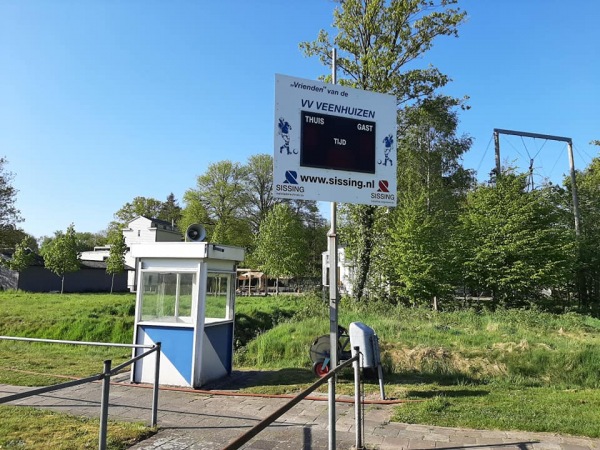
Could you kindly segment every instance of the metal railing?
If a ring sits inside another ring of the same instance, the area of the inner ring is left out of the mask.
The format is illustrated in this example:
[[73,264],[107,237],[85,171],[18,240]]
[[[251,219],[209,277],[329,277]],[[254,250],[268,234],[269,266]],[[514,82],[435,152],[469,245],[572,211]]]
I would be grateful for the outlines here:
[[160,341],[154,345],[145,345],[72,341],[31,338],[0,336],[0,340],[6,340],[77,345],[138,348],[149,350],[117,366],[112,369],[112,360],[104,360],[103,372],[84,378],[70,381],[40,388],[34,389],[0,398],[0,404],[6,403],[41,394],[102,380],[102,390],[99,435],[99,450],[107,450],[107,433],[110,381],[111,377],[121,372],[121,370],[149,355],[156,352],[155,375],[153,387],[151,424],[154,428],[157,424],[158,399],[161,344]]
[[[337,375],[338,372],[352,364],[354,368],[355,398],[355,427],[356,431],[355,438],[355,449],[359,450],[364,448],[363,443],[363,424],[361,408],[361,398],[360,375],[359,359],[361,355],[358,347],[354,347],[354,356],[339,365],[302,392],[253,427],[245,433],[228,444],[223,450],[235,450],[239,449],[284,414],[331,378]],[[335,422],[331,425],[335,428]]]

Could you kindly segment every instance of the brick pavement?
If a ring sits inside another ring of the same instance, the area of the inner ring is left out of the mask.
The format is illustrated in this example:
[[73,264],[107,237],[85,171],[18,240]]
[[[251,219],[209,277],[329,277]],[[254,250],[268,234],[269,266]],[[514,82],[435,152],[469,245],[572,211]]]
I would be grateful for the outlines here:
[[[166,390],[161,389],[159,397],[158,434],[130,448],[137,450],[218,450],[288,401],[288,399],[206,394],[192,391]],[[392,411],[391,405],[367,405],[365,409],[365,443],[367,447],[384,450],[419,449],[458,449],[465,448],[477,450],[579,450],[600,449],[600,440],[543,433],[509,432],[450,428],[404,424],[389,422]],[[312,449],[328,449],[328,414],[326,401],[304,400],[242,448],[255,450]],[[25,399],[12,403],[97,418],[100,411],[100,383],[93,383]],[[111,386],[109,419],[118,420],[150,422],[152,390],[122,382]],[[353,404],[337,402],[336,449],[350,449],[355,441]],[[0,385],[0,397],[31,388]]]

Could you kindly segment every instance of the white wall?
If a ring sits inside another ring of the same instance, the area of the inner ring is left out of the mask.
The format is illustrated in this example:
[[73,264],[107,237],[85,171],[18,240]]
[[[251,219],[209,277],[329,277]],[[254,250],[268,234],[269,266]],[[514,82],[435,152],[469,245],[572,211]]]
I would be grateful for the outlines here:
[[[340,288],[342,294],[352,295],[354,278],[354,269],[352,261],[347,260],[345,253],[345,249],[342,247],[338,247],[338,263],[339,279],[338,281]],[[328,252],[322,252],[322,285],[329,285],[329,280],[327,274],[329,266],[329,256]]]
[[[176,228],[174,229],[170,226],[165,226],[167,229],[162,228],[163,224],[159,222],[154,226],[155,223],[152,220],[145,217],[138,217],[129,223],[128,228],[124,229],[123,233],[127,247],[130,247],[134,244],[139,244],[159,242],[182,242],[182,235]],[[135,292],[136,287],[135,270],[128,271],[128,287],[131,292]],[[128,251],[125,256],[125,264],[135,269],[135,259]]]

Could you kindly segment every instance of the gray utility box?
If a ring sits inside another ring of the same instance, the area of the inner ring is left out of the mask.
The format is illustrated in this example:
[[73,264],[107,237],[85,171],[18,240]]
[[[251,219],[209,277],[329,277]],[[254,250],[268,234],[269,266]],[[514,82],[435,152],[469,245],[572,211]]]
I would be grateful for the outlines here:
[[349,326],[349,336],[352,349],[359,347],[360,351],[363,355],[360,365],[364,368],[376,368],[381,365],[378,338],[373,329],[361,322],[352,322]]
[[383,379],[383,372],[381,362],[378,338],[373,329],[360,322],[352,322],[349,326],[349,335],[353,357],[354,355],[354,348],[358,347],[363,356],[360,360],[360,365],[363,369],[367,369],[366,373],[376,374],[379,380],[381,400],[385,400],[385,395]]

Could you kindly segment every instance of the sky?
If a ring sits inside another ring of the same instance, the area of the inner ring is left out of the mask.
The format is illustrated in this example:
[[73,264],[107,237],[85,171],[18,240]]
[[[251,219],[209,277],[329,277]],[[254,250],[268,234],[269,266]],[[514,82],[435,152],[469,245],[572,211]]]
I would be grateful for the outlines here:
[[[280,0],[163,1],[153,0],[55,0],[0,0],[0,155],[9,160],[5,170],[14,173],[12,184],[17,190],[16,205],[25,220],[18,226],[37,238],[65,229],[72,223],[80,233],[105,230],[116,211],[139,195],[164,200],[172,192],[179,202],[209,165],[226,159],[244,164],[252,154],[273,153],[275,73],[310,79],[332,72],[315,58],[304,58],[297,44],[315,39],[320,29],[332,30],[334,2],[327,0],[284,1]],[[494,165],[493,128],[499,128],[573,138],[575,167],[583,170],[600,150],[588,142],[600,138],[600,26],[600,1],[512,0],[495,1],[459,0],[459,6],[468,13],[468,20],[459,27],[459,37],[441,37],[415,64],[420,67],[435,66],[454,80],[440,92],[459,97],[469,96],[470,110],[460,112],[459,134],[471,135],[474,142],[462,165],[477,171],[479,180],[485,180]],[[501,135],[500,150],[502,162],[526,170],[533,157],[535,175],[559,183],[569,170],[566,143]],[[321,205],[327,218],[328,204]]]

